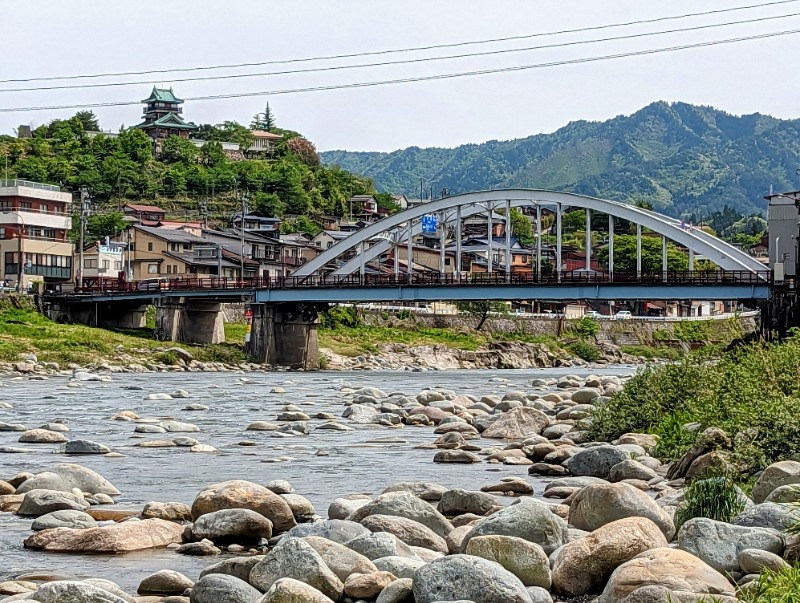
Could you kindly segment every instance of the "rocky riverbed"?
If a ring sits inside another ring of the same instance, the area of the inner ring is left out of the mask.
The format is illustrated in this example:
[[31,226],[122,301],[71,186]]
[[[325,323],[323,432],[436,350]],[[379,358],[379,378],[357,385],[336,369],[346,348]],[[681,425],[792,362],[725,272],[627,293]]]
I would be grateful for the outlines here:
[[191,602],[198,603],[430,603],[449,601],[484,603],[534,603],[596,595],[602,603],[700,601],[710,595],[732,603],[762,567],[777,568],[798,557],[799,544],[784,534],[791,512],[781,505],[800,481],[800,462],[779,462],[760,476],[742,514],[729,523],[693,518],[676,530],[675,513],[684,500],[684,478],[712,454],[701,448],[671,472],[650,454],[656,442],[652,435],[628,434],[613,443],[589,442],[579,423],[623,385],[633,367],[496,371],[256,374],[217,373],[127,374],[0,374],[0,598],[51,603]]

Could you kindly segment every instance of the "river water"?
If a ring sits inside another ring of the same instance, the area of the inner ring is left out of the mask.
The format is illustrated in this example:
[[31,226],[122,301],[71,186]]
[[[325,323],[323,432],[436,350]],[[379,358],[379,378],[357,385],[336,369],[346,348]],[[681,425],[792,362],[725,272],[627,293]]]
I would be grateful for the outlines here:
[[[26,454],[0,454],[0,479],[9,479],[21,471],[37,473],[56,463],[73,462],[91,468],[110,480],[122,492],[113,508],[140,510],[147,501],[178,501],[190,504],[204,485],[236,478],[263,483],[273,479],[285,479],[314,504],[318,514],[326,518],[328,505],[335,497],[355,493],[377,494],[396,481],[429,481],[474,490],[507,476],[527,477],[527,467],[496,464],[433,464],[434,450],[414,448],[437,438],[431,427],[390,428],[355,424],[355,431],[316,430],[306,437],[278,438],[270,432],[244,431],[249,423],[258,420],[273,422],[285,404],[299,405],[306,413],[329,412],[340,417],[347,396],[339,391],[343,386],[370,387],[413,395],[425,388],[444,387],[460,394],[484,395],[519,390],[533,391],[528,380],[573,374],[630,375],[636,370],[631,366],[617,366],[600,369],[542,369],[503,371],[258,373],[200,373],[114,374],[112,382],[83,382],[80,388],[67,387],[66,376],[42,381],[0,378],[0,400],[12,403],[13,409],[0,409],[0,421],[34,428],[59,419],[67,422],[70,439],[89,439],[107,445],[122,457],[59,455],[59,445],[18,444],[19,432],[0,432],[0,444],[35,450]],[[27,574],[53,574],[78,578],[97,577],[112,579],[132,594],[143,577],[162,568],[175,569],[196,580],[202,568],[221,559],[181,556],[170,550],[154,550],[115,556],[56,554],[23,549],[22,542],[30,533],[31,520],[0,512],[0,580]],[[144,419],[173,418],[198,425],[200,433],[170,434],[134,434],[135,423],[111,420],[113,414],[130,409]],[[136,448],[143,435],[148,440],[171,439],[178,435],[187,435],[219,449],[219,454],[193,453],[186,448]],[[149,393],[188,390],[190,399],[145,400]],[[380,444],[369,440],[401,437],[406,443]],[[210,407],[205,411],[183,410],[192,402]],[[542,480],[530,478],[538,495],[542,493]],[[262,462],[279,457],[292,457],[281,463]],[[239,445],[244,439],[258,443],[253,447]],[[270,393],[273,387],[284,387],[286,393]],[[508,379],[504,384],[489,380],[496,377]],[[481,441],[486,446],[503,444]],[[328,456],[315,455],[322,449]]]

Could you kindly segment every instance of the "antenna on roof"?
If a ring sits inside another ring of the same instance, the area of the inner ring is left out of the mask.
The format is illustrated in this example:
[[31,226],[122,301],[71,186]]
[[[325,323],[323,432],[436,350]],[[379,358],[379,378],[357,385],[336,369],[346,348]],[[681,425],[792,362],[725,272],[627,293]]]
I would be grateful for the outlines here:
[[769,191],[769,195],[772,196],[773,194],[773,186],[771,183]]

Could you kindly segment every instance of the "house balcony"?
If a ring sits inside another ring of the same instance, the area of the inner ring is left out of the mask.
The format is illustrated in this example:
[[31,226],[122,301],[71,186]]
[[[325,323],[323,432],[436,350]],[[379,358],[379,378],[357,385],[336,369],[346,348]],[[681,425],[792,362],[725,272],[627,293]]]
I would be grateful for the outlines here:
[[72,220],[70,215],[62,213],[44,212],[28,208],[18,208],[7,210],[0,210],[0,226],[17,225],[25,228],[36,227],[64,230],[70,230],[72,226]]

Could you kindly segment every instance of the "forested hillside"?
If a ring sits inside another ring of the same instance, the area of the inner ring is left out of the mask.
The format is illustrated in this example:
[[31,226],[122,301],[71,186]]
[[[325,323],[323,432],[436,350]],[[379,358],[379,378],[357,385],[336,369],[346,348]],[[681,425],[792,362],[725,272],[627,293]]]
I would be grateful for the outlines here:
[[575,121],[553,133],[536,135],[522,139],[469,144],[452,149],[412,147],[390,153],[325,152],[322,161],[373,178],[379,190],[419,197],[419,176],[437,181],[435,194],[444,186],[452,193],[491,188],[524,187],[561,190],[625,201],[643,200],[668,213],[701,219],[728,206],[741,214],[762,213],[767,206],[763,198],[772,184],[777,191],[800,189],[800,120],[782,120],[759,114],[737,117],[709,107],[677,103],[656,102],[629,116],[620,116],[604,122]]

